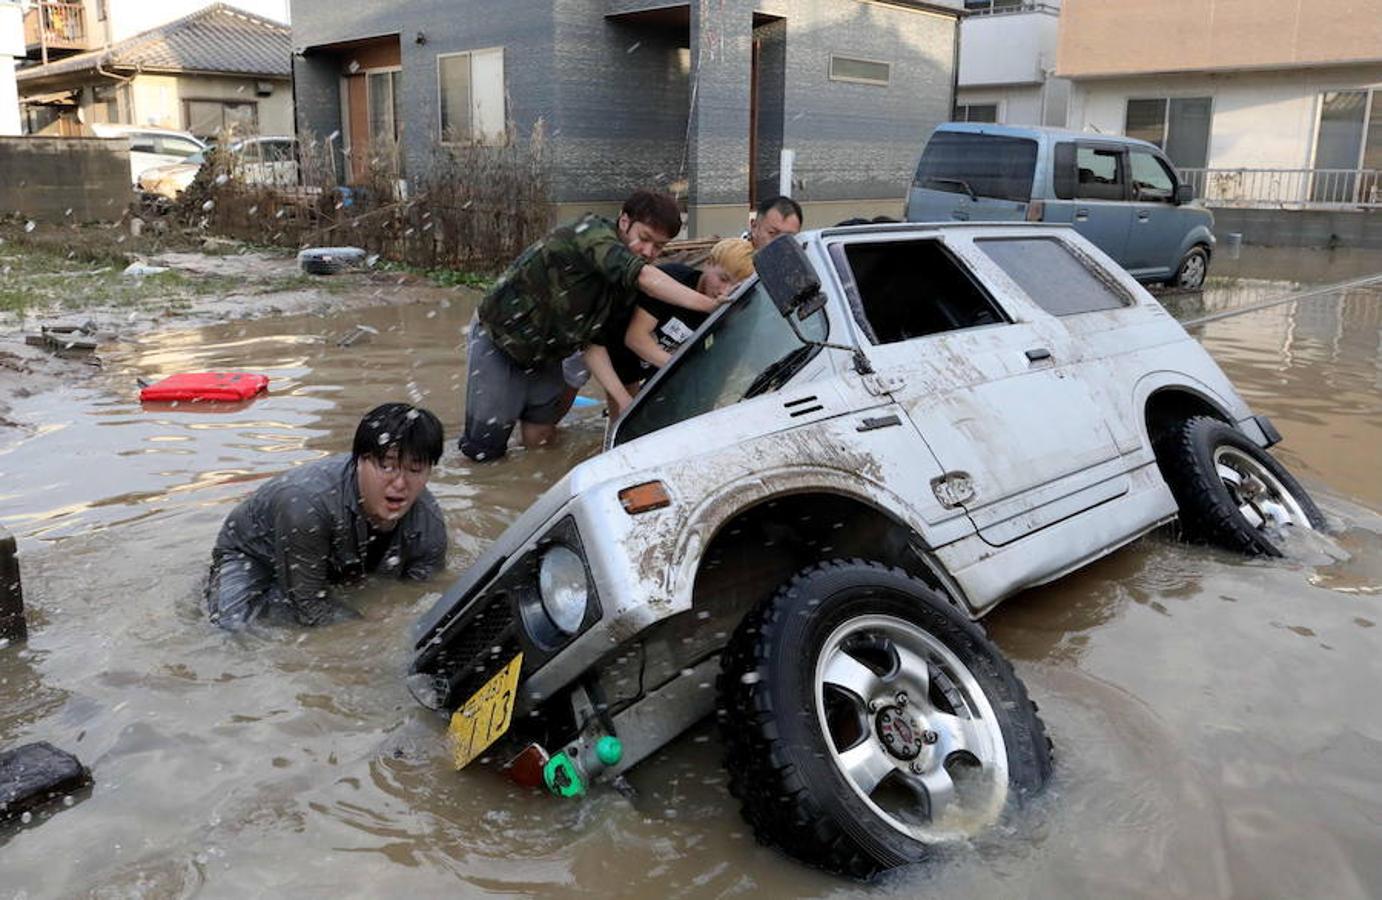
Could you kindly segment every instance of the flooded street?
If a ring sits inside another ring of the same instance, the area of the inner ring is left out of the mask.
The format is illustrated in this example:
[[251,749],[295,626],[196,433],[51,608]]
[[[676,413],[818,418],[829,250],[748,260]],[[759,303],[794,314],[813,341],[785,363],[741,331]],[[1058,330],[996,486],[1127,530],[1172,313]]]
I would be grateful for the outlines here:
[[[31,636],[28,646],[0,648],[0,748],[44,739],[78,755],[96,776],[93,794],[0,840],[0,898],[87,896],[775,896],[1378,897],[1382,887],[1382,445],[1382,279],[1203,323],[1192,328],[1257,411],[1269,415],[1285,437],[1279,453],[1339,530],[1303,544],[1292,560],[1247,560],[1156,533],[1074,575],[1009,600],[985,623],[1038,702],[1056,747],[1056,772],[1048,792],[1011,828],[865,887],[808,869],[756,844],[726,790],[713,729],[703,725],[634,773],[635,803],[604,787],[583,803],[564,803],[516,787],[486,770],[450,770],[440,718],[416,705],[403,684],[409,627],[459,572],[553,481],[599,448],[604,424],[597,410],[576,410],[559,447],[477,467],[455,451],[465,374],[462,332],[476,297],[442,290],[413,305],[219,324],[104,348],[105,372],[77,386],[10,401],[14,417],[38,428],[0,444],[0,522],[19,539]],[[448,449],[431,481],[452,537],[448,572],[427,585],[372,583],[351,596],[364,619],[320,630],[227,636],[207,624],[199,594],[215,535],[230,508],[264,479],[295,464],[347,450],[361,413],[390,398],[431,407],[447,427]],[[1377,258],[1295,262],[1248,250],[1201,294],[1163,298],[1187,322],[1382,271]],[[227,367],[269,375],[270,395],[241,410],[140,409],[136,379]],[[378,331],[347,347],[339,344],[360,323]]]

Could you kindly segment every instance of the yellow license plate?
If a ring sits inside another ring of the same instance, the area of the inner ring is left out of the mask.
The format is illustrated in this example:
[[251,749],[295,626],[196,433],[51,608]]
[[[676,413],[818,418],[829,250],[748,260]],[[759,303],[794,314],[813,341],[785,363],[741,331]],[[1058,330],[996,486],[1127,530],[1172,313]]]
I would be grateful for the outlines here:
[[457,769],[465,767],[508,730],[516,697],[516,691],[523,657],[521,652],[453,713],[448,730],[455,765]]

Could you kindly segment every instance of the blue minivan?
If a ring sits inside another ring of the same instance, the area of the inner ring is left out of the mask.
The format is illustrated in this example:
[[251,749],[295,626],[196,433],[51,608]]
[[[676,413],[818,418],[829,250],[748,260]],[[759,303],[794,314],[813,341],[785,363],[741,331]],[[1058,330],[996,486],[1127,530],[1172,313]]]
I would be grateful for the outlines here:
[[1165,283],[1189,290],[1202,287],[1215,244],[1212,213],[1194,201],[1193,188],[1181,181],[1174,167],[1157,146],[1135,139],[1046,128],[970,123],[943,123],[933,132],[923,152],[906,204],[906,220],[915,222],[1020,220],[1070,224],[1140,281]]

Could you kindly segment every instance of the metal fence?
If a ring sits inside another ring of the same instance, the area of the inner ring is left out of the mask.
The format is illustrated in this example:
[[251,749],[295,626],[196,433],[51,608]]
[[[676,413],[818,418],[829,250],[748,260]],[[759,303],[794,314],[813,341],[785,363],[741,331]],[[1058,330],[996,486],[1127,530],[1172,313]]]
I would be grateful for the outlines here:
[[1210,207],[1323,209],[1330,208],[1382,208],[1382,169],[1232,169],[1200,168],[1179,170],[1183,181],[1193,186],[1196,196]]
[[977,0],[966,4],[966,11],[972,16],[994,16],[1020,13],[1039,12],[1060,15],[1060,6],[1055,4],[1030,0]]

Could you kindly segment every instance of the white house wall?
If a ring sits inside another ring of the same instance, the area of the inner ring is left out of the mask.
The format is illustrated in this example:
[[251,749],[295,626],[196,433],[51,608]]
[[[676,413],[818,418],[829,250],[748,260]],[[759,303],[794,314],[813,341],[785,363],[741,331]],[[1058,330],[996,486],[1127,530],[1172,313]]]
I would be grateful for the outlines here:
[[1128,98],[1183,97],[1213,97],[1213,113],[1208,164],[1212,168],[1300,168],[1311,167],[1320,95],[1324,92],[1382,85],[1382,64],[1371,65],[1226,74],[1160,75],[1126,79],[1090,80],[1078,83],[1072,94],[1069,124],[1074,129],[1113,134],[1123,134]]
[[977,17],[964,20],[961,25],[961,48],[958,84],[961,89],[986,86],[1040,83],[1044,78],[1044,71],[1055,67],[1059,20],[1056,16],[1042,13],[1027,13]]
[[182,129],[186,127],[183,108],[183,100],[221,100],[257,102],[260,134],[290,135],[294,133],[291,85],[285,81],[272,81],[273,93],[266,97],[256,96],[257,79],[208,76],[164,76],[144,75],[136,78],[131,85],[133,112],[132,121],[136,124]]
[[21,133],[21,124],[15,75],[15,58],[24,57],[25,51],[22,11],[17,3],[0,0],[0,135],[17,135]]

